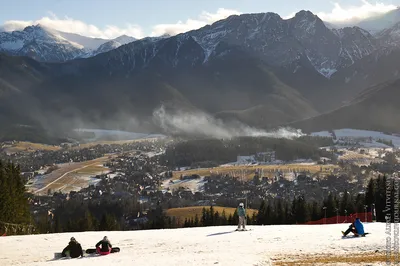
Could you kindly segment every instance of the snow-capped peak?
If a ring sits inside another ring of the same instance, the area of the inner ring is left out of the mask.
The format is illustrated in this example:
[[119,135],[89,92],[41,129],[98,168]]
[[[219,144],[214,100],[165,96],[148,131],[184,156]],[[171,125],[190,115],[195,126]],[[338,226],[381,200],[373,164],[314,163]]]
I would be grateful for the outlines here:
[[0,32],[0,52],[4,52],[13,55],[29,56],[39,61],[52,62],[62,62],[76,58],[92,56],[100,52],[108,51],[119,47],[120,46],[136,40],[135,38],[125,35],[120,36],[112,40],[87,37],[72,33],[63,32],[38,24],[25,27],[23,30],[10,32]]
[[130,36],[124,35],[122,35],[118,37],[112,40],[119,43],[122,45],[132,42],[138,39],[135,38]]

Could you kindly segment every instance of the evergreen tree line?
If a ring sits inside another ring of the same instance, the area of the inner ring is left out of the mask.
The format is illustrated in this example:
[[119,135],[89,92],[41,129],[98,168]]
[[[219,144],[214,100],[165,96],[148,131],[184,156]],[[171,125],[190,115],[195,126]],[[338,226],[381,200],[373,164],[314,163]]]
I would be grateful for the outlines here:
[[[375,179],[371,178],[368,183],[365,193],[360,193],[354,196],[347,191],[339,194],[331,193],[321,202],[315,201],[307,201],[305,196],[299,196],[291,201],[281,198],[262,201],[258,209],[258,213],[254,213],[251,217],[247,216],[247,224],[262,225],[297,224],[303,224],[307,222],[319,220],[325,217],[325,211],[328,218],[339,216],[348,216],[354,213],[358,213],[371,212],[375,207],[376,219],[377,222],[386,222],[386,216],[390,217],[391,222],[394,222],[396,200],[395,195],[397,192],[397,198],[400,199],[400,181],[396,185],[394,180],[384,176],[379,176]],[[186,227],[209,226],[228,225],[236,225],[238,222],[237,212],[227,217],[224,212],[221,213],[215,212],[211,206],[209,209],[204,209],[201,217],[196,216],[185,220],[183,226]],[[399,201],[398,199],[397,204],[399,211],[400,209]]]
[[12,163],[7,163],[0,161],[0,222],[10,223],[17,224],[30,224],[31,222],[30,210],[29,208],[28,197],[25,186],[25,182],[21,175],[20,168]]
[[[217,165],[220,164],[235,161],[238,155],[251,155],[269,150],[275,150],[276,159],[287,161],[303,158],[319,159],[321,152],[318,148],[322,146],[328,146],[332,144],[332,138],[316,137],[302,137],[295,139],[282,139],[262,137],[241,137],[227,140],[207,139],[189,140],[175,143],[168,147],[165,154],[161,156],[161,160],[170,167],[176,167],[196,165],[204,163]],[[325,153],[324,156],[330,156]]]
[[[167,216],[160,204],[148,212],[147,217],[148,221],[133,227],[126,226],[125,218],[127,213],[137,214],[136,204],[131,204],[132,200],[112,202],[107,200],[94,204],[83,203],[78,200],[71,200],[57,208],[50,224],[42,223],[40,228],[42,232],[69,232],[99,230],[104,231],[142,229],[159,229],[189,227],[217,226],[222,225],[238,225],[237,211],[228,215],[224,212],[215,211],[214,207],[203,208],[202,214],[181,221],[174,217]],[[386,222],[385,215],[390,214],[392,222],[394,218],[395,194],[395,184],[393,180],[381,175],[377,179],[370,179],[365,192],[354,195],[346,191],[340,194],[330,193],[322,202],[314,201],[308,201],[305,196],[299,196],[292,200],[280,198],[270,199],[261,202],[257,212],[247,216],[247,225],[300,224],[321,219],[325,217],[329,218],[337,215],[342,216],[369,211],[375,206],[377,222]],[[389,195],[389,202],[385,197]],[[399,190],[400,183],[396,186]]]
[[[199,227],[210,226],[231,225],[238,225],[238,215],[236,209],[233,214],[227,215],[224,209],[221,213],[219,211],[215,211],[213,205],[208,208],[203,208],[201,218],[196,213],[195,217],[185,218],[183,225],[183,227]],[[256,213],[254,212],[250,217],[247,213],[246,221],[248,225],[255,224],[256,218]]]
[[38,230],[42,233],[52,232],[56,233],[63,232],[69,232],[106,230],[110,231],[115,230],[125,230],[125,221],[124,217],[138,213],[139,209],[139,204],[133,199],[128,199],[114,200],[110,198],[105,198],[100,201],[85,201],[80,198],[73,198],[63,202],[58,205],[50,216],[46,212],[38,219],[37,224]]
[[390,214],[391,221],[394,222],[395,198],[395,193],[400,199],[400,182],[395,186],[394,180],[384,176],[379,176],[375,179],[371,178],[368,183],[365,193],[361,194],[353,195],[346,191],[340,196],[334,193],[330,193],[321,203],[316,201],[306,201],[305,196],[300,196],[289,202],[283,199],[277,199],[261,202],[257,216],[256,224],[300,224],[321,219],[325,217],[329,218],[337,216],[344,216],[356,213],[370,212],[375,209],[377,223],[386,221],[385,215]]

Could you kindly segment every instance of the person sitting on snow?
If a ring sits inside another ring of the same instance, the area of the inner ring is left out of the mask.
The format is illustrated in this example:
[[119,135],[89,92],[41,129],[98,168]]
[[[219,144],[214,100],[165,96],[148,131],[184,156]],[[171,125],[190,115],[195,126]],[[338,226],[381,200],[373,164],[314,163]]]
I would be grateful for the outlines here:
[[[107,237],[108,236],[104,236],[103,240],[99,241],[96,245],[96,249],[97,253],[102,255],[109,254],[111,252],[112,246],[110,242]],[[101,245],[101,249],[100,247]]]
[[244,204],[242,203],[240,203],[237,211],[239,220],[238,226],[238,230],[240,230],[241,225],[242,226],[244,231],[245,227],[246,213],[245,207],[244,209]]
[[350,225],[348,229],[344,232],[342,231],[343,236],[347,236],[351,231],[355,236],[365,236],[364,228],[362,223],[359,218],[356,218],[354,222],[351,224]]
[[78,258],[79,256],[83,257],[83,251],[80,243],[78,243],[74,237],[71,237],[70,241],[67,247],[66,246],[62,252],[62,257],[67,257],[67,253],[69,253],[69,256],[72,258]]

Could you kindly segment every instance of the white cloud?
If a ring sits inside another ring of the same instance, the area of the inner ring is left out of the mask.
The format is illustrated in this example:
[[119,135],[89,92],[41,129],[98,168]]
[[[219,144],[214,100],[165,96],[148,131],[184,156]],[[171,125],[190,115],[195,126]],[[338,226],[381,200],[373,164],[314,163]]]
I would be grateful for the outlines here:
[[185,22],[179,21],[177,23],[169,24],[160,24],[153,26],[153,30],[150,36],[159,36],[165,34],[174,35],[196,29],[200,28],[208,24],[211,24],[219,20],[224,19],[232,15],[238,15],[242,13],[240,11],[234,10],[229,9],[219,8],[216,13],[211,13],[204,11],[201,13],[197,19],[189,19]]
[[50,15],[34,21],[22,21],[14,20],[6,21],[2,27],[6,31],[20,30],[27,26],[39,24],[50,28],[55,29],[66,32],[79,34],[84,36],[110,39],[115,38],[124,34],[130,36],[137,38],[142,38],[143,34],[142,30],[138,25],[128,24],[123,28],[111,25],[108,25],[103,28],[98,28],[98,27],[66,16],[63,18],[59,18],[54,14],[50,12]]
[[[130,36],[137,38],[143,38],[144,34],[140,26],[132,24],[126,24],[124,28],[111,25],[108,25],[102,28],[66,16],[62,18],[57,17],[54,13],[49,12],[50,15],[34,21],[32,20],[28,21],[12,20],[6,21],[1,28],[6,31],[21,30],[27,26],[39,24],[57,30],[66,32],[79,34],[84,36],[110,39],[115,38],[124,34]],[[159,36],[165,34],[175,35],[181,33],[200,28],[208,24],[211,24],[219,20],[224,19],[231,15],[238,14],[236,15],[242,14],[238,11],[229,9],[219,8],[216,13],[212,13],[204,11],[199,15],[197,19],[188,19],[184,22],[180,21],[172,24],[160,24],[153,26],[150,36]]]
[[[361,0],[360,5],[356,6],[352,6],[344,7],[336,2],[331,2],[334,8],[329,12],[312,12],[320,18],[325,21],[333,23],[340,23],[359,22],[360,20],[379,15],[386,13],[397,8],[395,5],[385,4],[381,2],[376,2],[373,4],[365,0]],[[294,17],[297,12],[293,12],[288,15],[283,17],[285,19],[289,19]]]
[[351,6],[344,8],[338,3],[333,3],[334,6],[331,12],[327,13],[323,12],[316,13],[322,20],[333,23],[338,22],[342,22],[359,21],[366,18],[376,16],[387,12],[396,9],[396,5],[385,4],[381,2],[377,2],[373,4],[365,0],[361,0],[359,6]]

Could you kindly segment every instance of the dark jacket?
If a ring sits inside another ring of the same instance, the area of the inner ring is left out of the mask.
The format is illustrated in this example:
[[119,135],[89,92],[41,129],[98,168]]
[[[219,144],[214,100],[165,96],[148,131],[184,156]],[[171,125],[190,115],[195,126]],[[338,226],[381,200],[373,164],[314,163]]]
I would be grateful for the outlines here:
[[105,252],[109,251],[110,248],[112,248],[111,242],[102,240],[100,241],[96,244],[96,248],[100,246],[101,246],[101,249],[99,249],[103,252]]
[[71,258],[76,258],[80,256],[83,257],[83,251],[81,246],[80,243],[79,243],[75,241],[70,241],[67,247],[66,246],[62,252],[62,256],[66,256],[66,252],[69,251],[69,254]]

